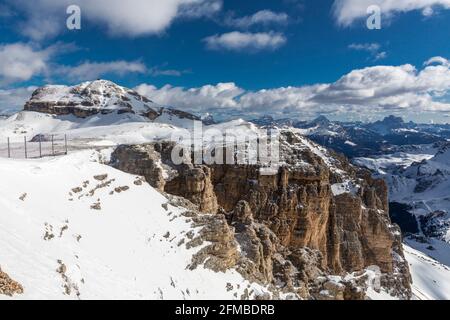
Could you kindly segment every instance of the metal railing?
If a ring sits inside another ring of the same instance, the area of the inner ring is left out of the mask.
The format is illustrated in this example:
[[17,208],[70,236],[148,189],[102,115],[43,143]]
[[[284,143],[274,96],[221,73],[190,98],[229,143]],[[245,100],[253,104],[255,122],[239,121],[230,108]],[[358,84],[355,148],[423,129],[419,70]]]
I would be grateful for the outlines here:
[[34,137],[29,141],[26,136],[12,138],[6,136],[6,141],[2,143],[0,139],[0,157],[6,158],[25,159],[42,158],[52,156],[68,155],[68,142],[67,135],[43,135],[41,134]]

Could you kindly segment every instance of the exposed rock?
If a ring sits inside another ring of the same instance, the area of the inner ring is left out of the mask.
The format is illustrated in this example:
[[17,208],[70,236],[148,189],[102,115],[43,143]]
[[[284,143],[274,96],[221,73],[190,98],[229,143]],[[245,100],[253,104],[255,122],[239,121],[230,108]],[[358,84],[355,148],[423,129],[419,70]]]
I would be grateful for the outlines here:
[[101,203],[99,202],[95,202],[97,203],[92,204],[90,208],[92,209],[90,210],[97,210],[97,211],[101,210]]
[[119,193],[124,192],[129,190],[129,187],[127,186],[120,186],[122,187],[117,187],[113,190],[117,193]]
[[[164,173],[171,169],[163,166],[162,156],[167,154],[171,145],[169,144],[148,144],[146,145],[124,146],[119,146],[114,152],[112,160],[113,165],[118,169],[125,172],[133,172],[137,175],[144,177],[148,183],[158,190],[163,191],[166,183],[164,176]],[[163,159],[167,161],[170,159]]]
[[449,213],[442,211],[436,211],[420,217],[421,230],[425,236],[432,238],[436,238],[445,241],[449,230],[450,230],[450,224]]
[[58,267],[56,270],[57,273],[60,274],[62,281],[63,281],[62,286],[64,290],[64,294],[70,296],[73,292],[77,298],[80,298],[80,292],[77,284],[72,281],[66,273],[67,271],[67,267],[63,262],[62,260],[58,260],[57,263],[58,263]]
[[79,193],[83,191],[84,190],[80,187],[75,187],[77,188],[73,188],[72,191],[74,193]]
[[120,170],[136,174],[145,177],[146,181],[158,190],[183,197],[199,205],[203,212],[217,213],[218,207],[217,201],[212,183],[211,169],[206,166],[181,165],[177,166],[173,165],[171,158],[171,153],[174,145],[171,143],[154,143],[152,144],[129,146],[119,146],[112,155],[112,162],[114,166]]
[[102,175],[98,175],[94,176],[94,179],[98,181],[103,181],[107,179],[108,175],[106,174],[100,174]]
[[[411,294],[409,270],[403,256],[400,231],[390,222],[387,186],[382,180],[371,179],[370,173],[351,166],[345,158],[333,155],[325,150],[317,151],[312,143],[290,131],[284,131],[282,138],[281,149],[282,165],[275,175],[262,175],[260,165],[174,165],[171,161],[172,143],[155,143],[136,146],[119,146],[112,156],[112,164],[118,169],[145,177],[149,184],[162,191],[185,198],[197,206],[202,212],[224,217],[211,229],[207,228],[201,239],[210,239],[217,244],[216,249],[209,248],[201,251],[193,265],[203,263],[210,264],[214,270],[237,265],[239,270],[248,277],[264,283],[277,284],[279,288],[296,290],[299,296],[309,298],[332,297],[336,299],[363,298],[359,292],[349,284],[334,287],[326,282],[316,283],[317,278],[330,274],[341,275],[362,271],[373,265],[378,266],[383,274],[383,282],[391,292],[401,298],[409,298]],[[332,185],[348,181],[355,185],[355,190],[338,194],[332,193]],[[245,258],[238,258],[230,242],[235,238]],[[224,258],[219,265],[215,259],[207,259],[215,252]],[[210,224],[210,215],[205,215],[205,226]],[[225,221],[234,228],[234,232],[226,225]]]
[[189,268],[194,269],[200,265],[206,265],[204,266],[218,272],[225,272],[226,270],[236,266],[239,257],[238,252],[237,245],[234,240],[234,232],[227,223],[225,217],[221,215],[197,215],[191,211],[191,215],[193,222],[193,226],[202,228],[198,235],[191,240],[185,245],[189,248],[196,247],[206,242],[210,242],[211,244],[203,248],[193,256],[193,260]]
[[4,272],[3,272],[0,267],[0,295],[3,295],[12,296],[16,294],[23,294],[24,290],[22,286],[17,282],[13,280]]

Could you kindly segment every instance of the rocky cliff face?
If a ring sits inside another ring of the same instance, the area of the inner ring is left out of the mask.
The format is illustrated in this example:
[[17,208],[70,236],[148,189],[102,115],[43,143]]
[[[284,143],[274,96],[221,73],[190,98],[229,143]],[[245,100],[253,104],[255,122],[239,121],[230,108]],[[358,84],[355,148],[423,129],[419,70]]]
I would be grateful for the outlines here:
[[233,266],[249,278],[274,286],[283,292],[296,292],[299,297],[319,299],[365,299],[364,291],[371,285],[367,270],[377,270],[379,285],[377,289],[405,299],[410,297],[410,278],[407,264],[403,256],[399,228],[391,223],[388,212],[387,187],[383,181],[372,179],[369,173],[350,166],[345,159],[333,155],[292,131],[283,131],[281,147],[282,165],[275,175],[262,175],[260,165],[174,165],[170,160],[173,143],[157,143],[118,147],[112,156],[112,164],[120,170],[144,176],[149,183],[163,192],[185,198],[197,206],[201,212],[222,216],[230,229],[223,226],[211,233],[207,239],[221,241],[217,248],[233,247],[225,243],[236,242],[242,255],[223,251],[222,256],[231,257],[223,266],[228,268]]

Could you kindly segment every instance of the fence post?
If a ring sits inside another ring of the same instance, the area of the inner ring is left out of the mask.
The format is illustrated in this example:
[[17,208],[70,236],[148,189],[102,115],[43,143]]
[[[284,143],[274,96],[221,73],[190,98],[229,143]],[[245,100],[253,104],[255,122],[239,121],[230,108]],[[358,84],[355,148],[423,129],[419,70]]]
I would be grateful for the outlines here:
[[52,156],[55,156],[54,147],[54,135],[51,135],[52,150]]
[[39,157],[42,158],[42,149],[41,145],[42,135],[39,135]]
[[8,154],[8,158],[11,158],[10,143],[10,139],[8,136],[7,140]]
[[64,137],[65,141],[65,155],[69,154],[68,153],[67,139],[67,135],[65,133]]
[[27,148],[27,143],[26,136],[24,136],[24,140],[25,154],[25,159],[29,158],[28,157]]

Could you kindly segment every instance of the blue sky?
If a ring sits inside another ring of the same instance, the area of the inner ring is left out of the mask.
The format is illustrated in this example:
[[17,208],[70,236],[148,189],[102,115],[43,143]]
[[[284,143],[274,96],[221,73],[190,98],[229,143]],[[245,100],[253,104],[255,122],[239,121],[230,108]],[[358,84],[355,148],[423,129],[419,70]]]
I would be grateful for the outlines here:
[[[312,117],[318,114],[327,114],[333,118],[370,120],[392,113],[401,114],[410,119],[446,121],[450,106],[448,91],[450,87],[449,63],[450,53],[450,0],[387,1],[381,0],[303,0],[238,1],[234,0],[139,0],[125,1],[49,0],[2,0],[0,6],[0,108],[9,111],[19,108],[34,87],[46,84],[73,84],[98,78],[105,78],[139,91],[157,102],[199,113],[211,112],[223,117],[245,116],[249,118],[269,113],[277,117]],[[67,30],[65,10],[69,4],[77,4],[81,9],[81,30]],[[366,25],[367,7],[375,3],[381,7],[381,30],[369,30]],[[433,58],[428,65],[423,64]]]

